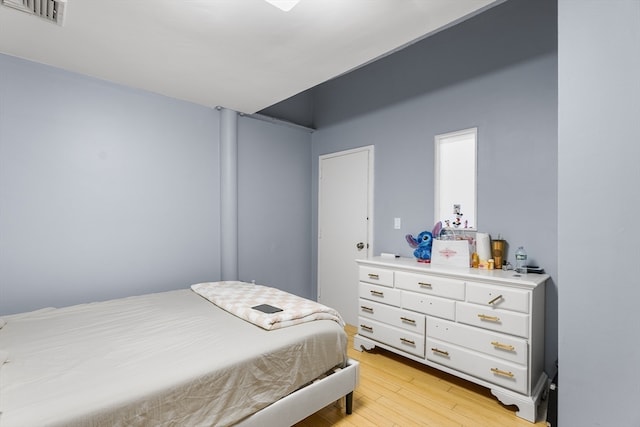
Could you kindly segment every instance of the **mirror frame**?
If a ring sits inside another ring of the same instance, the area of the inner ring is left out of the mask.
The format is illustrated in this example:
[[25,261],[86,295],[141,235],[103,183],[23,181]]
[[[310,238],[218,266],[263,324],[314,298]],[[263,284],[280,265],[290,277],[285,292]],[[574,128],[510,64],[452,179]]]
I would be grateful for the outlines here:
[[[472,195],[471,210],[462,206],[461,211],[463,214],[463,221],[465,220],[464,215],[466,210],[471,225],[466,229],[463,225],[456,228],[463,230],[476,231],[478,227],[477,202],[477,147],[478,127],[472,127],[467,129],[436,135],[434,139],[435,149],[434,164],[434,223],[442,220],[444,228],[446,226],[441,214],[442,212],[441,205],[446,198],[443,194],[446,194],[442,181],[444,176],[451,176],[453,168],[461,168],[459,163],[454,164],[450,160],[449,164],[443,163],[445,159],[442,153],[444,144],[456,143],[456,141],[465,140],[472,138],[473,144],[469,158],[465,160],[466,164],[464,167],[470,168],[471,174],[471,182],[467,184]],[[452,205],[451,217],[454,217]]]

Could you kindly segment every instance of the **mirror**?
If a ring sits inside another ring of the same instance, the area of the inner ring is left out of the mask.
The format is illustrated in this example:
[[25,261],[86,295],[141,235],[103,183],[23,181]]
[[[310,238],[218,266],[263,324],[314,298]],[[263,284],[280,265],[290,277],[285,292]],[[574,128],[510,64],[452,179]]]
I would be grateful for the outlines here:
[[435,136],[435,207],[434,222],[442,221],[443,227],[450,227],[456,229],[477,230],[477,128],[463,130]]

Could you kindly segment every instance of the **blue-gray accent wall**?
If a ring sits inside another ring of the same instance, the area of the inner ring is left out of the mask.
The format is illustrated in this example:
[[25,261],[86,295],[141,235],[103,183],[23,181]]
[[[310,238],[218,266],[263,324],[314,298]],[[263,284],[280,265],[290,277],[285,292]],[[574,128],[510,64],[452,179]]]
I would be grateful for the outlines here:
[[[555,0],[527,1],[509,1],[365,67],[314,88],[314,123],[318,130],[312,134],[313,174],[313,192],[317,195],[317,160],[319,155],[371,144],[375,145],[374,204],[374,253],[387,252],[413,257],[404,235],[432,229],[434,222],[434,135],[478,126],[478,230],[506,239],[509,246],[507,256],[514,265],[514,250],[521,244],[528,250],[530,262],[541,266],[553,277],[546,289],[546,369],[553,376],[557,354],[557,87],[557,17]],[[402,218],[401,230],[393,227],[395,217]],[[317,199],[313,198],[314,228],[316,224]]]

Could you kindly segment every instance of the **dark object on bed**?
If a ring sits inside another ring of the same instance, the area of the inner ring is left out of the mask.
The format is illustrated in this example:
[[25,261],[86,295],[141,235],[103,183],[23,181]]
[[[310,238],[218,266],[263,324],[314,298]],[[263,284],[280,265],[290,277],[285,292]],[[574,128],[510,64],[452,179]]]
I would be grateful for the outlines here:
[[251,308],[268,314],[275,313],[283,311],[282,309],[268,304],[262,304],[254,306]]

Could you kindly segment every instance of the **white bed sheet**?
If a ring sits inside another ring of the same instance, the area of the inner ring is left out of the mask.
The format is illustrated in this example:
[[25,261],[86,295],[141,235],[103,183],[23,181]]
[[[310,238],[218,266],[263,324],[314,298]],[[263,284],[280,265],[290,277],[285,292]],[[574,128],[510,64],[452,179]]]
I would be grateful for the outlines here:
[[7,353],[7,361],[0,369],[0,427],[44,426],[192,426],[231,425],[285,396],[331,368],[346,362],[346,334],[335,321],[321,320],[267,332],[224,311],[189,290],[174,291],[4,317],[7,323],[0,331],[0,349]]

